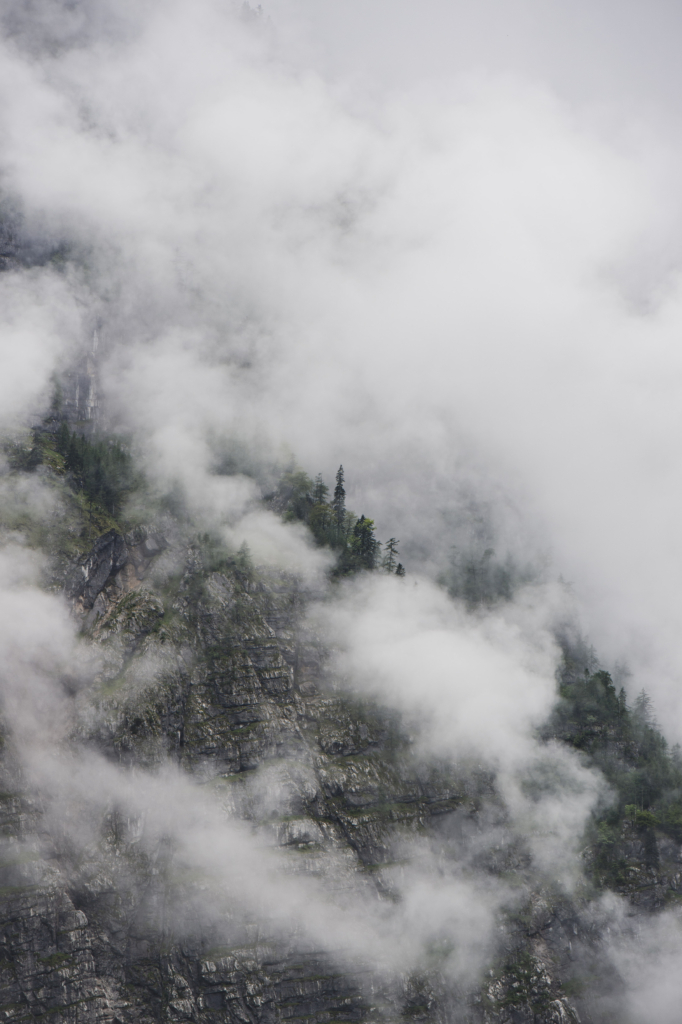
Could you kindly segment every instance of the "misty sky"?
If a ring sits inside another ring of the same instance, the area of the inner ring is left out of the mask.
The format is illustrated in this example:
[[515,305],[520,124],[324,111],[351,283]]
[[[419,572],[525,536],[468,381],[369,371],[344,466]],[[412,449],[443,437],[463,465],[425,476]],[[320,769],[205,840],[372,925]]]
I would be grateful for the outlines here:
[[[646,686],[668,737],[682,740],[682,661],[679,581],[682,574],[682,267],[680,7],[671,3],[403,2],[380,0],[265,0],[261,17],[239,17],[241,5],[209,0],[91,0],[79,3],[26,0],[4,4],[0,54],[0,164],[3,203],[36,248],[60,247],[61,259],[0,276],[0,427],[31,425],[49,400],[51,379],[98,336],[104,421],[129,433],[152,482],[183,487],[198,525],[215,527],[235,546],[247,540],[256,560],[319,573],[329,565],[303,534],[258,507],[258,498],[291,459],[330,482],[343,461],[350,508],[375,517],[379,539],[399,536],[407,586],[384,576],[352,585],[314,613],[336,641],[340,668],[358,687],[419,720],[426,748],[483,757],[494,747],[502,794],[521,829],[540,813],[555,825],[551,838],[532,839],[537,866],[551,866],[569,887],[579,875],[576,839],[600,791],[600,781],[563,748],[539,747],[534,732],[555,699],[556,623],[572,616],[607,665],[628,664],[630,697]],[[74,628],[58,599],[36,590],[37,562],[11,537],[0,559],[0,646],[7,669],[7,701],[39,787],[77,806],[86,782],[54,768],[48,741],[65,711],[53,693],[53,668],[75,656]],[[434,582],[447,567],[454,545],[470,543],[536,568],[539,578],[506,607],[476,618],[451,601]],[[445,910],[477,923],[483,948],[506,893],[474,894],[455,876]],[[177,792],[184,794],[176,828],[189,844],[195,825],[192,787],[173,776],[159,782],[159,830]],[[0,498],[48,520],[54,499],[35,478],[0,486]],[[542,771],[545,757],[562,781],[534,810],[522,792],[518,773]],[[438,908],[443,891],[424,896],[428,872],[406,887],[404,931],[418,930],[420,907]],[[208,822],[206,849],[239,849],[247,872],[251,851],[222,819]],[[81,775],[104,805],[125,774],[103,763]],[[134,809],[158,799],[149,779],[129,799]],[[187,847],[188,862],[219,872],[204,850]],[[326,924],[313,905],[307,924],[314,939]],[[240,473],[216,474],[227,452]]]
[[[629,663],[632,689],[649,688],[671,734],[682,735],[677,581],[682,569],[680,461],[680,263],[678,10],[671,4],[409,3],[272,1],[259,19],[239,19],[239,4],[111,4],[103,0],[76,4],[7,4],[0,78],[5,192],[33,237],[67,241],[81,270],[13,274],[2,283],[4,328],[3,416],[8,423],[35,414],[51,374],[101,324],[104,399],[112,422],[137,433],[151,472],[164,480],[182,478],[199,506],[235,523],[255,493],[247,481],[215,481],[216,438],[235,438],[262,465],[293,454],[310,473],[345,466],[351,507],[375,516],[380,537],[399,536],[411,572],[441,573],[467,519],[485,514],[496,549],[571,581],[582,626],[608,664]],[[245,532],[263,551],[276,549],[261,518]]]
[[632,0],[613,2],[580,0],[572,3],[536,0],[503,3],[487,0],[475,4],[429,0],[418,4],[385,0],[349,0],[344,4],[323,0],[274,0],[263,7],[276,21],[283,16],[294,21],[310,45],[306,55],[322,72],[342,77],[355,73],[391,89],[433,78],[449,78],[474,71],[514,74],[542,81],[566,99],[585,104],[609,103],[637,114],[674,115],[679,108],[682,77],[678,57],[678,45],[682,16],[677,4],[660,0],[646,4]]
[[[656,672],[666,675],[676,691],[678,670],[670,678],[679,626],[675,608],[680,549],[676,524],[679,513],[679,418],[664,407],[679,385],[679,345],[670,319],[676,300],[682,251],[679,195],[682,70],[678,56],[682,14],[677,3],[451,3],[428,0],[423,4],[285,2],[268,5],[274,19],[286,13],[308,44],[301,46],[302,58],[347,92],[351,102],[374,113],[385,96],[425,91],[440,101],[445,91],[453,99],[495,81],[502,95],[526,90],[526,110],[536,101],[555,103],[567,151],[553,155],[565,165],[565,179],[540,182],[537,214],[551,225],[559,211],[584,217],[582,238],[569,238],[555,220],[554,249],[567,255],[577,242],[574,270],[586,276],[593,272],[616,291],[577,328],[556,360],[537,366],[544,353],[511,345],[523,368],[517,412],[524,416],[525,387],[547,392],[529,429],[541,435],[560,409],[562,439],[553,448],[567,487],[553,498],[548,542],[589,606],[584,624],[614,663],[620,656],[641,670],[636,681],[653,689],[666,710],[678,702]],[[602,194],[591,193],[589,177],[570,173],[577,140],[592,147],[593,171],[603,172]],[[494,277],[495,254],[506,245],[503,224],[487,238],[491,269],[490,294],[479,301],[494,303],[501,282]],[[545,332],[563,331],[566,316],[559,300],[549,298],[550,310],[537,312]],[[635,189],[605,227],[604,215],[615,190],[624,185]],[[596,269],[590,249],[603,229],[612,235]],[[615,297],[622,319],[618,326],[601,318]],[[516,172],[512,159],[496,184],[504,190]],[[550,149],[556,123],[537,127]],[[527,174],[545,155],[540,148],[528,154]],[[538,307],[544,305],[546,283],[536,280]],[[538,440],[516,439],[529,456]],[[507,468],[517,460],[508,447],[502,458]],[[541,194],[553,188],[548,207],[543,209]],[[629,626],[611,627],[624,612]],[[633,618],[622,605],[640,604]],[[643,204],[633,225],[632,206]],[[514,313],[504,328],[514,334]],[[507,204],[519,201],[518,193],[506,197]],[[634,330],[636,353],[627,340]],[[575,387],[563,388],[566,373]],[[661,648],[652,639],[658,628]],[[675,735],[682,724],[676,712]],[[651,616],[641,606],[656,607]]]

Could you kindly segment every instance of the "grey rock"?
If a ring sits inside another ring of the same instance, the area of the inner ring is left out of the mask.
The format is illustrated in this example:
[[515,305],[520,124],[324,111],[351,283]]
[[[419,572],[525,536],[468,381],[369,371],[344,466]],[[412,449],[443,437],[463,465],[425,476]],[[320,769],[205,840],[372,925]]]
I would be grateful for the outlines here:
[[[229,942],[217,926],[186,920],[179,934],[159,910],[167,902],[162,857],[153,863],[143,852],[144,822],[118,820],[115,808],[101,824],[101,845],[73,851],[55,835],[4,753],[6,799],[0,803],[0,828],[8,843],[0,899],[0,1012],[8,1022],[60,1020],[81,1024],[189,1021],[193,1024],[251,1024],[420,1021],[474,1024],[574,1024],[600,1020],[588,993],[577,1008],[562,987],[587,963],[608,978],[598,929],[577,903],[534,885],[522,839],[509,830],[489,771],[417,760],[396,719],[384,709],[339,694],[328,676],[324,646],[305,632],[302,586],[285,574],[247,573],[226,564],[215,570],[195,544],[174,548],[175,582],[156,585],[152,568],[169,543],[160,532],[137,531],[124,537],[113,529],[98,539],[67,589],[100,662],[92,689],[77,693],[74,741],[95,746],[125,766],[154,767],[169,759],[200,782],[211,784],[225,808],[242,816],[266,844],[282,849],[294,873],[307,873],[379,903],[400,898],[395,882],[409,837],[432,843],[443,864],[465,849],[471,867],[492,877],[513,875],[528,900],[504,923],[485,983],[463,992],[437,966],[389,981],[296,942],[257,932],[248,922],[231,921]],[[652,882],[681,888],[679,847],[661,845],[661,867]],[[630,851],[635,871],[642,852],[633,837]]]
[[128,550],[123,536],[112,529],[97,539],[91,551],[83,563],[73,575],[67,586],[67,595],[72,599],[79,599],[83,608],[87,610],[92,608],[96,599],[106,585],[128,562]]

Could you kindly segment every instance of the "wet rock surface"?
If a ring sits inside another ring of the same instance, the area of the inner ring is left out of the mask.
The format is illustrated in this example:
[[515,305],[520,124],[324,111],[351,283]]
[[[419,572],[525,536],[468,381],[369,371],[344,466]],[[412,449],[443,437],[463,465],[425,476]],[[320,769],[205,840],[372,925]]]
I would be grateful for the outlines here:
[[[263,842],[291,856],[291,870],[325,878],[336,887],[358,887],[375,901],[395,899],[392,878],[406,838],[418,837],[451,852],[485,831],[485,806],[495,806],[494,777],[479,767],[418,761],[391,713],[341,692],[327,671],[325,650],[304,629],[301,612],[306,600],[298,581],[283,573],[257,572],[234,563],[215,566],[200,546],[182,545],[151,529],[124,536],[113,529],[97,539],[87,557],[74,566],[65,588],[100,663],[92,687],[74,696],[75,735],[118,764],[153,768],[170,760],[201,784],[214,787],[229,810],[247,821]],[[246,926],[229,941],[209,927],[186,928],[181,936],[158,920],[163,871],[134,853],[136,823],[116,821],[115,810],[101,827],[102,847],[75,854],[50,828],[41,805],[32,801],[12,760],[10,743],[3,754],[0,964],[0,1013],[5,1021],[183,1021],[238,1024],[396,1020],[555,1024],[595,1021],[588,997],[567,994],[586,956],[598,961],[603,947],[599,929],[584,920],[580,902],[552,892],[536,892],[517,905],[482,982],[464,993],[437,965],[386,984],[369,977],[366,965],[339,964],[331,954],[293,946]],[[680,889],[679,848],[669,841],[656,866],[649,865],[634,832],[631,847],[633,882],[628,892],[635,913],[665,902],[665,892]],[[500,808],[496,844],[481,845],[476,866],[494,878],[513,873],[526,884],[527,852],[507,828]],[[136,856],[136,882],[115,866]],[[162,579],[154,577],[161,555],[173,555]]]

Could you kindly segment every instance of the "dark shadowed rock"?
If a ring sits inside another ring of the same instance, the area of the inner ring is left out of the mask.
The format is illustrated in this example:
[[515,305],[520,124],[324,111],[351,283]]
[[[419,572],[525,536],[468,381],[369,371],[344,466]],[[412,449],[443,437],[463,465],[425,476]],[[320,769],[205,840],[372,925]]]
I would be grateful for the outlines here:
[[128,548],[122,535],[112,529],[97,539],[85,561],[79,568],[78,572],[67,587],[67,595],[73,599],[80,599],[84,609],[90,609],[108,581],[116,575],[128,562]]
[[[470,990],[463,990],[448,977],[448,945],[434,946],[421,966],[387,982],[367,964],[325,952],[263,925],[204,912],[204,879],[187,872],[171,847],[145,835],[145,823],[111,806],[93,824],[97,841],[84,845],[47,814],[0,743],[0,1014],[8,1024],[407,1024],[578,1024],[596,1024],[619,1018],[595,1003],[593,978],[617,1009],[620,980],[605,951],[604,934],[586,903],[536,881],[525,839],[510,828],[495,789],[494,773],[475,765],[420,759],[394,713],[339,689],[323,643],[309,630],[301,587],[292,576],[246,569],[227,553],[220,562],[194,538],[183,542],[164,524],[165,536],[140,527],[124,536],[113,529],[99,537],[65,590],[83,614],[83,639],[97,654],[97,675],[86,688],[73,687],[79,741],[126,767],[143,769],[172,763],[215,795],[227,813],[243,818],[268,847],[280,847],[293,875],[308,874],[334,892],[388,906],[400,899],[399,881],[412,856],[430,852],[446,875],[456,861],[518,894],[501,918],[486,966]],[[682,848],[674,840],[659,838],[656,863],[647,863],[644,839],[632,822],[624,836],[623,895],[636,915],[658,908],[682,891]],[[152,571],[153,561],[167,548],[172,571]]]

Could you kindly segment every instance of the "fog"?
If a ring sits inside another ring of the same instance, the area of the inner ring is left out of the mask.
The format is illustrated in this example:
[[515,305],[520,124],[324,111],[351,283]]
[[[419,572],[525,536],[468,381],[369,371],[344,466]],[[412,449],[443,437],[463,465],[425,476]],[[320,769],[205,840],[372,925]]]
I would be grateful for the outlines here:
[[392,88],[435,77],[451,77],[476,68],[542,80],[567,99],[591,105],[608,103],[617,108],[663,116],[676,110],[680,71],[675,56],[675,34],[679,26],[679,11],[675,4],[661,0],[645,7],[631,0],[617,4],[604,0],[590,3],[579,0],[571,5],[549,4],[529,0],[504,5],[486,0],[473,8],[460,2],[427,1],[419,6],[377,0],[361,3],[353,0],[342,7],[332,2],[276,0],[264,8],[281,31],[279,19],[285,16],[285,26],[294,21],[299,46],[305,45],[305,59],[335,76],[362,75],[366,85]]
[[[401,709],[426,747],[494,763],[514,828],[533,831],[534,814],[553,824],[532,848],[538,873],[554,869],[569,889],[581,874],[577,850],[569,841],[603,793],[601,782],[564,751],[539,746],[533,734],[554,702],[557,622],[575,620],[607,666],[628,663],[631,695],[647,687],[669,740],[682,739],[679,579],[681,569],[681,291],[678,11],[672,4],[483,4],[273,1],[258,11],[211,1],[32,3],[5,5],[0,68],[3,199],[29,252],[50,251],[52,260],[1,277],[0,421],[4,430],[30,425],[49,401],[51,380],[98,331],[100,404],[104,424],[130,434],[144,471],[159,488],[181,487],[198,522],[217,526],[236,547],[245,540],[259,561],[320,577],[329,562],[296,530],[256,506],[292,458],[313,475],[345,466],[349,507],[376,518],[379,538],[399,537],[408,580],[363,583],[315,613],[339,649],[338,670],[351,686]],[[498,555],[534,569],[536,579],[505,610],[477,618],[451,602],[436,584],[456,547],[475,542],[477,529]],[[507,891],[472,893],[457,875],[448,890],[464,921],[475,903],[481,959]],[[61,660],[74,638],[60,603],[23,589]],[[390,959],[382,921],[357,909],[347,930]],[[38,781],[77,801],[77,777],[51,769]],[[328,926],[322,897],[301,894],[316,911],[302,925],[316,941]],[[432,882],[429,868],[405,885],[404,913],[417,906]],[[224,822],[212,825],[215,847],[248,841]],[[12,720],[44,733],[10,687]],[[534,775],[556,779],[533,801],[521,785]],[[123,782],[102,763],[102,803]],[[22,665],[16,676],[43,685],[44,666]],[[29,556],[12,536],[7,572]],[[197,828],[187,816],[176,829],[179,843]],[[393,957],[396,968],[417,956],[413,948]],[[195,847],[183,854],[210,872]],[[174,777],[164,782],[166,795],[185,784]],[[226,456],[235,473],[215,474]]]
[[553,634],[566,615],[564,593],[546,588],[529,589],[514,604],[480,618],[466,614],[426,580],[398,583],[389,576],[351,587],[330,604],[313,608],[311,615],[336,645],[336,672],[361,694],[369,693],[403,712],[422,755],[454,756],[465,764],[483,764],[496,772],[496,784],[508,807],[513,828],[529,842],[537,878],[552,878],[569,892],[582,877],[580,850],[585,823],[600,798],[608,800],[608,790],[596,772],[588,771],[574,754],[557,745],[539,744],[536,731],[548,717],[556,700],[555,671],[560,659]]
[[[404,845],[413,862],[395,882],[401,901],[380,901],[375,890],[332,853],[311,877],[294,870],[286,854],[242,821],[218,789],[204,789],[171,764],[149,771],[121,767],[91,749],[73,743],[78,717],[72,697],[97,669],[97,655],[78,643],[75,626],[62,599],[39,590],[40,557],[12,542],[0,549],[2,704],[9,730],[9,754],[24,773],[24,784],[38,794],[44,809],[42,832],[52,837],[45,851],[76,854],[72,870],[86,879],[94,862],[120,893],[139,886],[137,897],[151,925],[172,930],[180,937],[209,930],[223,942],[238,939],[255,928],[263,941],[273,936],[309,949],[327,951],[348,968],[358,959],[389,981],[397,972],[418,968],[430,943],[446,935],[453,947],[444,968],[457,983],[474,984],[483,963],[495,948],[496,910],[516,905],[522,896],[500,880],[473,871],[465,856],[445,866],[426,843]],[[135,854],[127,859],[102,848],[102,821],[114,813],[123,822]],[[258,799],[259,782],[277,807],[283,800],[272,780],[256,775],[254,793]],[[150,858],[160,878],[150,885],[143,858]],[[172,870],[165,877],[164,857],[172,857]]]
[[[634,687],[648,686],[673,737],[681,731],[675,592],[678,566],[678,270],[675,110],[661,101],[661,124],[628,100],[629,60],[640,57],[643,100],[654,104],[667,50],[654,62],[618,17],[613,46],[597,46],[624,93],[578,99],[517,47],[520,26],[511,34],[509,67],[496,56],[502,43],[483,45],[485,19],[461,30],[480,60],[422,75],[412,65],[398,83],[374,69],[380,88],[363,109],[362,80],[342,78],[355,59],[334,30],[341,8],[329,4],[308,23],[308,43],[286,47],[306,8],[298,7],[292,24],[277,6],[245,24],[210,3],[129,9],[87,4],[61,21],[56,8],[35,6],[19,33],[15,9],[4,59],[5,185],[32,231],[67,240],[82,268],[71,288],[89,292],[90,315],[100,317],[108,363],[102,380],[111,415],[143,436],[150,465],[162,476],[194,474],[211,465],[210,439],[234,433],[274,458],[285,443],[304,467],[331,475],[344,460],[352,505],[376,515],[381,534],[398,535],[412,568],[438,573],[449,554],[448,526],[468,499],[515,511],[498,516],[500,545],[519,557],[551,555],[553,572],[574,583],[590,636],[606,660],[630,660]],[[533,54],[559,47],[566,65],[578,52],[579,12],[569,32],[536,18],[528,42]],[[380,52],[402,52],[413,16],[398,13]],[[63,280],[48,279],[41,302],[56,317]],[[60,47],[39,49],[41,28],[65,36]],[[324,79],[329,33],[340,64]],[[664,10],[645,41],[674,28]],[[321,62],[316,72],[296,63],[312,48]],[[386,13],[370,4],[368,36]],[[620,122],[616,132],[603,123],[604,103]],[[426,12],[414,48],[427,46]],[[594,53],[580,67],[600,64]]]

